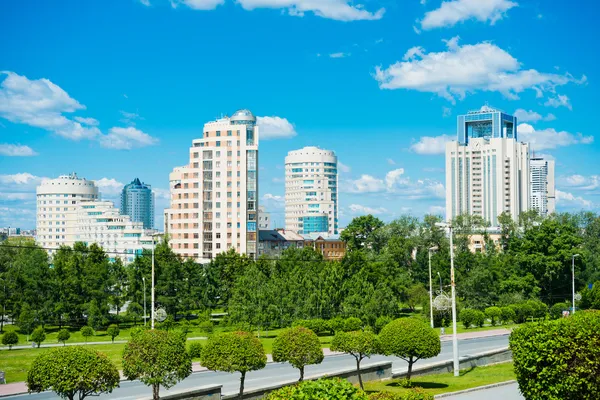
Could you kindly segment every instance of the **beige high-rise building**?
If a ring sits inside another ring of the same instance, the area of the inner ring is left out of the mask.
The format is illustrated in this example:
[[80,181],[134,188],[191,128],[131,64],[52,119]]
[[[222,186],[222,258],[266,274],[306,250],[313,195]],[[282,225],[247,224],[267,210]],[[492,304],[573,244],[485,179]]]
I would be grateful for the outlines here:
[[538,214],[545,217],[555,212],[555,203],[556,199],[555,192],[555,164],[554,160],[548,160],[539,158],[531,158],[530,163],[531,197],[530,202],[531,208],[537,210]]
[[257,231],[258,213],[258,154],[259,132],[254,115],[249,110],[239,110],[230,117],[223,118],[204,124],[203,138],[193,140],[188,165],[175,168],[170,175],[171,207],[165,211],[165,231],[169,236],[171,249],[186,258],[192,258],[202,262],[207,262],[221,252],[233,249],[240,253],[256,258],[258,239]]

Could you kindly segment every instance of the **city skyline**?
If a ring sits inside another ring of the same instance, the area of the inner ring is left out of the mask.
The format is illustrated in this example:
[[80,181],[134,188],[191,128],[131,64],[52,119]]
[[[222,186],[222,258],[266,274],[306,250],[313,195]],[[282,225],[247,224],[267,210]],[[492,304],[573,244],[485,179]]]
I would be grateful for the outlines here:
[[[456,116],[488,104],[518,117],[519,140],[531,143],[533,155],[550,155],[556,162],[557,211],[599,210],[600,178],[595,166],[600,148],[595,138],[593,95],[597,90],[596,43],[589,45],[563,37],[563,29],[581,36],[592,35],[590,15],[555,0],[533,5],[524,2],[492,1],[488,9],[471,10],[448,20],[440,1],[395,3],[371,0],[361,9],[339,0],[317,9],[303,8],[304,1],[295,1],[296,9],[251,8],[227,0],[213,10],[195,10],[183,2],[175,9],[166,1],[128,1],[84,4],[69,1],[59,10],[43,3],[26,1],[2,6],[0,33],[20,39],[0,44],[4,56],[0,64],[0,174],[0,226],[18,226],[24,229],[35,227],[35,188],[43,178],[54,178],[72,171],[97,182],[104,199],[117,203],[121,188],[135,176],[143,176],[156,192],[156,227],[162,227],[162,210],[168,206],[169,172],[184,159],[190,142],[202,136],[202,123],[246,106],[258,115],[262,139],[259,166],[260,203],[271,213],[273,227],[284,226],[284,159],[288,151],[312,145],[334,151],[339,159],[339,216],[341,228],[357,215],[371,213],[387,221],[403,214],[445,213],[444,142],[456,137]],[[242,42],[252,47],[242,65],[223,61]],[[453,64],[469,66],[464,60],[483,60],[479,70],[468,69],[467,77],[447,67]],[[216,28],[227,20],[238,28],[215,36]],[[110,20],[115,29],[103,36],[94,33]],[[56,22],[67,16],[70,23],[62,27]],[[211,54],[212,62],[191,53]],[[164,26],[159,35],[152,29],[158,24]],[[417,79],[427,66],[430,72]],[[539,34],[548,39],[540,44]]]

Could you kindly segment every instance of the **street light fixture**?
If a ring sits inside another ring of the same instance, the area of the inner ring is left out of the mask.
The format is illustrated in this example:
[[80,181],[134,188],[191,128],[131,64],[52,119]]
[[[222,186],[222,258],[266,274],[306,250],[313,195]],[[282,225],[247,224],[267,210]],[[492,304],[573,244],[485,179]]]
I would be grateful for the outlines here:
[[432,247],[431,246],[428,250],[429,272],[429,286],[430,308],[430,322],[431,328],[434,328],[433,305],[432,284],[432,275],[431,258],[432,252],[437,250],[439,248],[436,246]]
[[446,229],[448,229],[449,233],[450,251],[450,255],[451,269],[450,273],[451,283],[452,310],[453,330],[453,360],[454,376],[457,377],[459,376],[459,361],[458,352],[457,329],[456,303],[455,284],[454,261],[453,236],[453,228],[451,224],[442,222],[439,222],[434,225]]
[[580,254],[574,254],[572,257],[572,300],[573,314],[575,314],[575,259],[576,257],[580,257]]

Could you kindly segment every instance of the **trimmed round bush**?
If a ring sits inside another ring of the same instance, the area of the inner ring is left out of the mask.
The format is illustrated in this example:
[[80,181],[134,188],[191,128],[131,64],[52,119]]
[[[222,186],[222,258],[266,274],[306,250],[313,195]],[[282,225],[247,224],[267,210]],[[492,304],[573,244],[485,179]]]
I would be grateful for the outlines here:
[[531,307],[532,311],[532,315],[533,317],[538,319],[542,319],[546,317],[548,313],[548,307],[546,304],[539,300],[529,300],[526,304]]
[[300,369],[300,377],[299,381],[302,381],[304,377],[304,368],[306,365],[319,364],[323,361],[324,355],[319,339],[315,333],[311,330],[302,326],[298,326],[293,328],[285,330],[276,337],[273,343],[273,361],[278,362],[288,362],[295,368]]
[[336,317],[332,319],[331,319],[326,322],[327,328],[331,334],[335,334],[338,330],[339,331],[343,330],[344,326],[344,320],[340,317]]
[[296,400],[319,399],[352,400],[369,400],[369,397],[361,390],[355,387],[346,380],[336,378],[334,379],[322,379],[314,381],[304,381],[296,385],[284,387],[269,394],[266,398],[268,400]]
[[191,341],[188,347],[188,351],[189,353],[191,358],[196,359],[200,358],[202,353],[202,348],[203,348],[202,344],[198,341]]
[[563,311],[569,311],[572,306],[571,304],[564,302],[562,303],[557,303],[553,305],[550,309],[549,314],[551,319],[555,320],[563,317]]
[[478,327],[483,327],[485,323],[486,317],[485,313],[479,310],[474,310],[474,317],[473,324]]
[[470,328],[471,326],[475,324],[476,315],[476,310],[467,308],[465,308],[460,311],[459,315],[459,319],[463,325],[466,329]]
[[41,344],[46,338],[46,334],[43,328],[42,327],[38,327],[32,332],[31,337],[32,342],[34,342],[37,346],[39,348]]
[[392,322],[393,318],[386,316],[381,316],[376,319],[375,326],[375,332],[378,333],[389,323]]
[[492,326],[497,325],[495,324],[500,323],[501,319],[502,310],[498,307],[492,306],[494,307],[490,307],[486,308],[485,312],[486,316],[490,319],[491,323]]
[[63,345],[66,345],[66,341],[69,340],[70,336],[70,332],[66,329],[63,328],[58,332],[57,337],[58,341],[63,343]]
[[534,315],[534,310],[532,306],[526,302],[515,304],[508,306],[514,310],[515,316],[514,322],[520,324],[526,322],[531,319]]
[[2,344],[9,347],[9,350],[20,341],[17,333],[13,331],[7,331],[3,334],[2,339]]
[[515,321],[516,320],[516,316],[515,312],[513,308],[509,306],[504,306],[506,307],[501,307],[501,318],[502,324],[507,324]]
[[510,347],[513,354],[514,368],[520,390],[526,400],[560,400],[567,399],[588,400],[597,399],[600,386],[600,320],[600,311],[582,311],[569,318],[562,318],[555,321],[546,321],[524,325],[517,328],[510,335]]
[[363,325],[362,321],[358,318],[354,317],[350,317],[346,319],[345,318],[344,323],[343,330],[346,332],[356,331],[362,329]]
[[400,393],[380,392],[369,395],[369,400],[434,400],[434,396],[426,392],[421,388],[413,388],[401,394]]

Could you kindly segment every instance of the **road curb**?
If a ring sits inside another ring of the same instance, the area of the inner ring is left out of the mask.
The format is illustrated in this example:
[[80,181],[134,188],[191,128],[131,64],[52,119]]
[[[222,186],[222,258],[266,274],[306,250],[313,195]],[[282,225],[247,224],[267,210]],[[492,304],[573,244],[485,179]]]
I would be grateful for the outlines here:
[[513,384],[517,382],[516,380],[511,380],[509,381],[501,382],[477,387],[463,390],[459,391],[440,394],[434,396],[435,399],[442,398],[446,398],[468,393],[490,389],[498,387],[505,386]]

